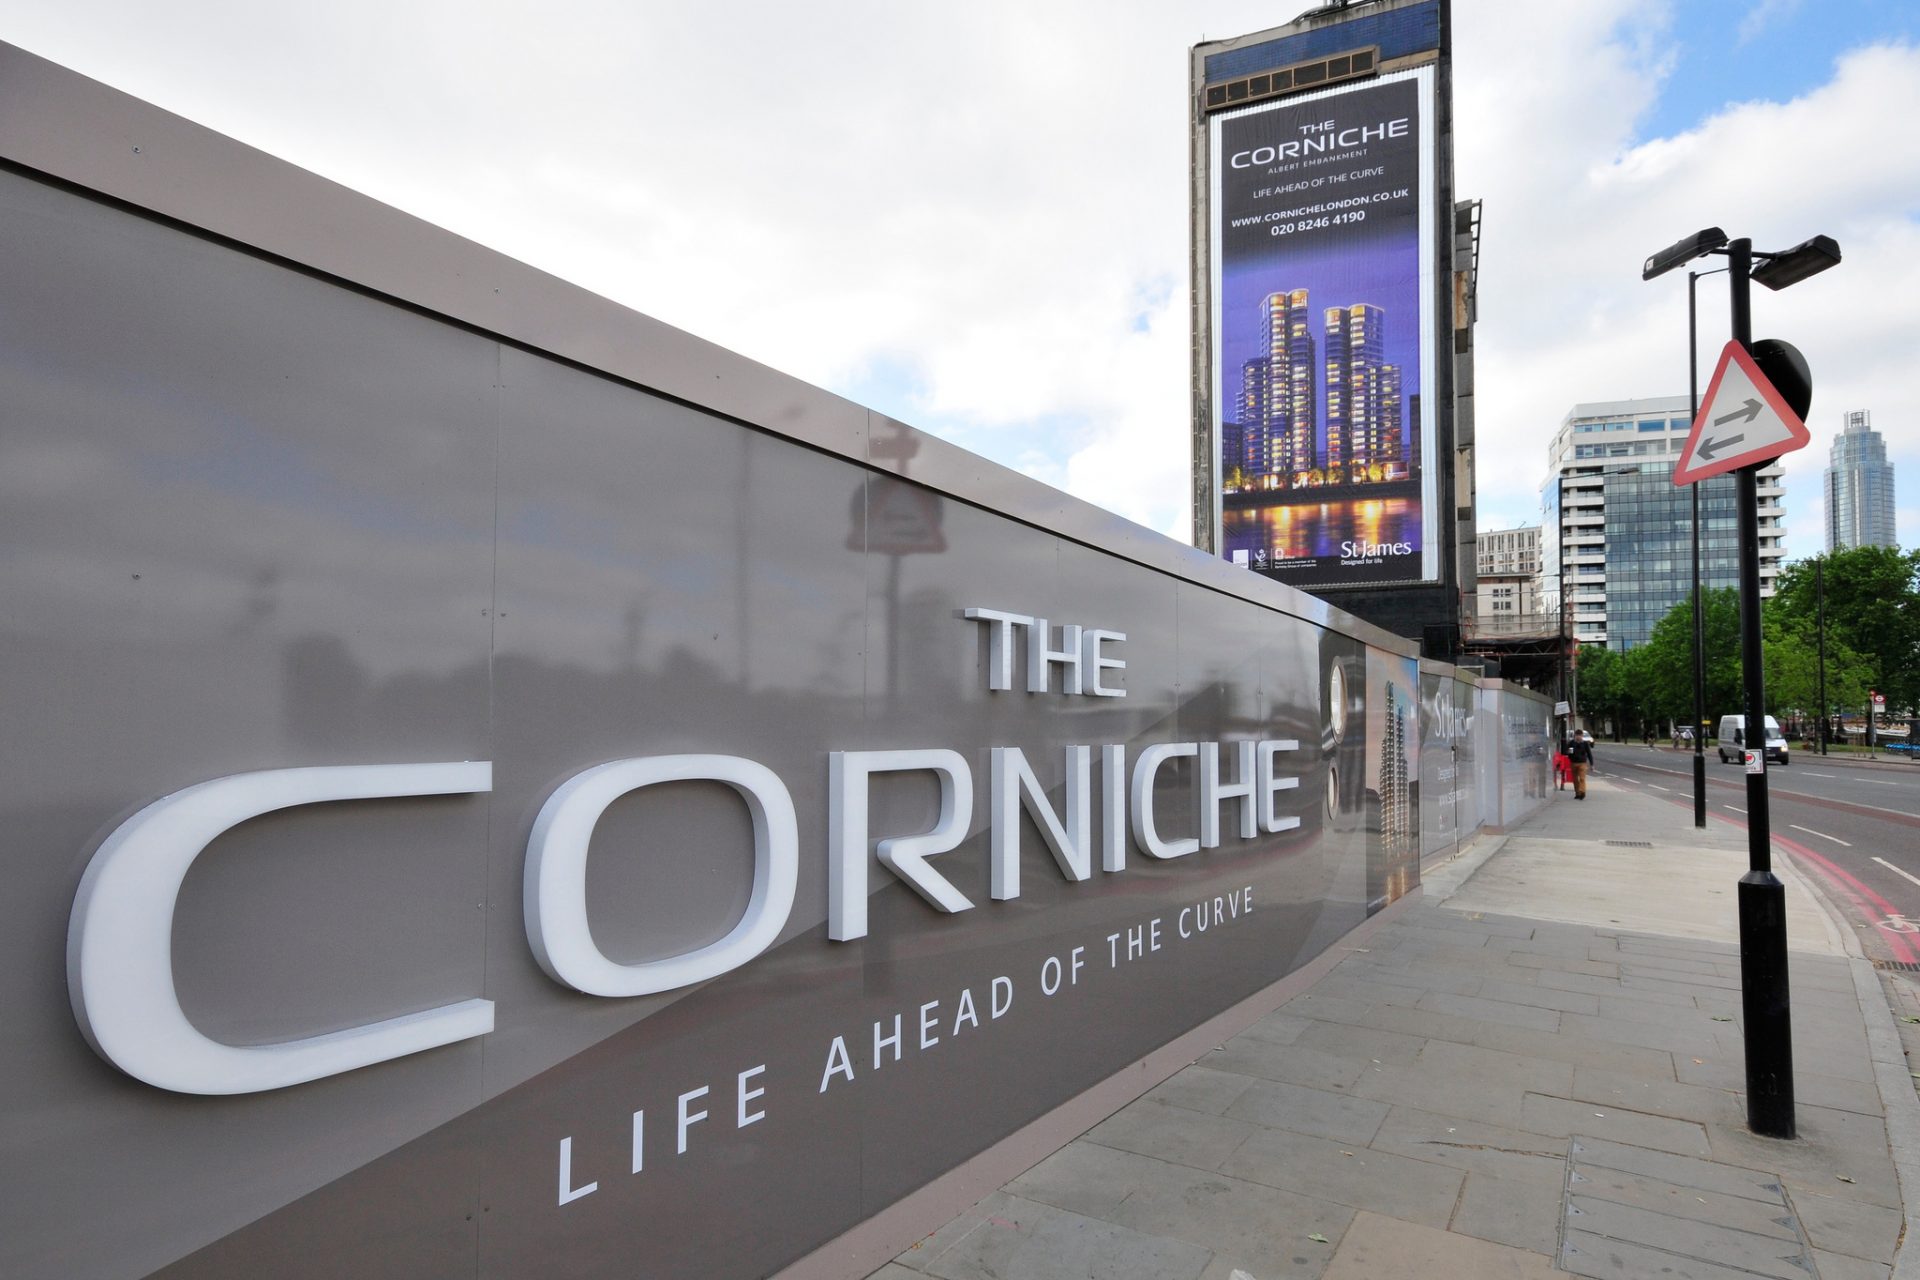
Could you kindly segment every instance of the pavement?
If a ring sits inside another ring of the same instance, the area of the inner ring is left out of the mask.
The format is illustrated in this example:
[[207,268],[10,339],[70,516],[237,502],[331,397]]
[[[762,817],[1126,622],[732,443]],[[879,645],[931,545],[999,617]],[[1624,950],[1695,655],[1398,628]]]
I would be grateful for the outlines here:
[[1783,854],[1772,861],[1787,889],[1797,1137],[1759,1138],[1746,1125],[1735,887],[1748,862],[1745,831],[1721,822],[1696,831],[1689,810],[1598,774],[1582,804],[1563,790],[1531,818],[1425,874],[1419,894],[1336,946],[1317,977],[1276,1009],[989,1195],[873,1274],[873,1280],[1052,1280],[1056,1278],[1227,1280],[1584,1276],[1695,1280],[1920,1278],[1920,1245],[1902,1250],[1906,1203],[1920,1194],[1920,1109],[1900,1032],[1920,1030],[1920,1003],[1906,974],[1885,986],[1839,918]]

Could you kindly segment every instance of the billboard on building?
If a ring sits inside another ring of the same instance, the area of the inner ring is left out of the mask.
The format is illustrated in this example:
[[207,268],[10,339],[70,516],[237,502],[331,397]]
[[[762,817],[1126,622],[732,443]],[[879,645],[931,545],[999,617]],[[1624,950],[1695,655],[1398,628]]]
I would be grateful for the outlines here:
[[1436,330],[1436,174],[1435,67],[1428,64],[1325,90],[1274,99],[1215,114],[1208,119],[1208,210],[1214,546],[1237,564],[1304,589],[1434,582],[1442,576]]

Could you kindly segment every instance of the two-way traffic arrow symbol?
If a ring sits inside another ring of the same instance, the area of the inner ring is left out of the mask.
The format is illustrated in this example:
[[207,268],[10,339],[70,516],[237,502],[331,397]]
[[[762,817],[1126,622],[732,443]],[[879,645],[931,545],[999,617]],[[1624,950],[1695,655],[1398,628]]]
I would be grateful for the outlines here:
[[[1747,439],[1745,431],[1728,436],[1701,440],[1695,450],[1695,457],[1711,462],[1719,452]],[[1717,428],[1731,422],[1739,421],[1751,423],[1764,410],[1760,399],[1748,397],[1743,407],[1713,419],[1713,426]]]

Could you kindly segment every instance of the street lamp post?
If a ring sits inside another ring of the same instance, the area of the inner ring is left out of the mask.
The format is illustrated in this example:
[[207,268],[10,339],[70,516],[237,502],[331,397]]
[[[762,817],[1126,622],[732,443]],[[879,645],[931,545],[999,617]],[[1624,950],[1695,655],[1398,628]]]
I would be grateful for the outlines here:
[[1824,555],[1815,560],[1818,655],[1818,682],[1819,712],[1817,726],[1819,752],[1823,757],[1828,754],[1827,702],[1825,672],[1825,646],[1824,593],[1823,577]]
[[[1766,711],[1760,602],[1757,473],[1781,448],[1736,468],[1738,494],[1740,628],[1744,691],[1747,819],[1750,869],[1737,886],[1741,948],[1743,1026],[1750,1129],[1764,1136],[1792,1138],[1795,1128],[1784,887],[1770,866],[1771,833],[1765,765]],[[1757,280],[1770,289],[1780,290],[1839,262],[1840,251],[1833,239],[1821,235],[1787,251],[1755,254],[1750,238],[1731,239],[1718,227],[1707,228],[1649,257],[1642,268],[1645,281],[1704,256],[1715,253],[1728,258],[1731,336],[1749,363],[1752,359],[1751,281]],[[1702,429],[1696,409],[1695,435]]]
[[[1705,676],[1700,502],[1700,486],[1691,485],[1692,543],[1693,680],[1694,759],[1693,764],[1694,826],[1703,830],[1707,826],[1706,771],[1704,760],[1705,716],[1704,692]],[[1729,270],[1725,267],[1703,272],[1688,271],[1688,297],[1690,420],[1698,415],[1696,284],[1700,277]]]

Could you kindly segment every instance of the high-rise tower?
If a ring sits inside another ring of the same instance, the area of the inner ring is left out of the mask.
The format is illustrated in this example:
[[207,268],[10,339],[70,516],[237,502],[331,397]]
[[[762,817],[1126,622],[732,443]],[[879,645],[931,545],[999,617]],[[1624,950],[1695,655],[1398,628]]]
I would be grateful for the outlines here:
[[1894,468],[1887,460],[1883,436],[1870,428],[1870,412],[1862,410],[1846,413],[1842,431],[1833,439],[1829,466],[1824,473],[1824,509],[1827,551],[1867,545],[1896,546]]

